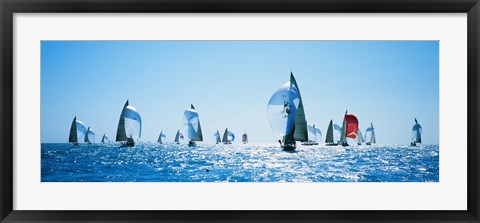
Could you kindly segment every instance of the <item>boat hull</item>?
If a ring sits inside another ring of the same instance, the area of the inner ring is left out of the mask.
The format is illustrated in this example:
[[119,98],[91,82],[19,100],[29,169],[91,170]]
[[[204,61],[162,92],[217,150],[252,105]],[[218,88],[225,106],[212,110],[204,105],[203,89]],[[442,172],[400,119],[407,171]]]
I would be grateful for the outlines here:
[[338,144],[334,143],[328,143],[324,145],[328,146],[338,146]]
[[318,143],[316,142],[305,142],[300,145],[310,146],[314,145],[318,145]]
[[281,147],[283,151],[294,151],[296,148],[296,146],[286,145],[282,145]]

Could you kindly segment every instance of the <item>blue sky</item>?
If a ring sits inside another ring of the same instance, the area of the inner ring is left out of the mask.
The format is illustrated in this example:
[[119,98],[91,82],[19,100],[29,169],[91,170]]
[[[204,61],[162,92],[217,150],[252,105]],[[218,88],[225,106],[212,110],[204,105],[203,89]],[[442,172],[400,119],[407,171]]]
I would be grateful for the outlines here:
[[156,141],[161,130],[167,134],[166,141],[172,141],[177,130],[184,131],[183,112],[193,103],[199,113],[205,142],[214,142],[213,134],[217,129],[222,133],[227,126],[240,140],[242,132],[247,132],[251,143],[275,143],[278,137],[271,132],[266,113],[267,104],[272,94],[289,79],[290,71],[296,76],[304,104],[307,122],[320,128],[324,137],[330,119],[341,124],[345,110],[357,116],[362,132],[373,122],[378,144],[408,144],[410,140],[415,117],[423,127],[423,142],[438,144],[439,128],[439,41],[41,41],[41,142],[67,142],[71,123],[74,116],[95,130],[98,142],[104,133],[114,140],[120,113],[126,100],[140,111],[143,123],[141,141]]

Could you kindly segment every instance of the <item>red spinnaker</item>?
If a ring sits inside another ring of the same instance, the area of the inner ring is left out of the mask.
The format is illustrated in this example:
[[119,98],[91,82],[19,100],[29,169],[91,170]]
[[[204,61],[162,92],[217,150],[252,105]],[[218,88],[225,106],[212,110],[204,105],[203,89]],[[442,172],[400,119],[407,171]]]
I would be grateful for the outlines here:
[[354,115],[350,114],[346,114],[345,116],[346,126],[346,137],[355,139],[358,131],[358,120]]

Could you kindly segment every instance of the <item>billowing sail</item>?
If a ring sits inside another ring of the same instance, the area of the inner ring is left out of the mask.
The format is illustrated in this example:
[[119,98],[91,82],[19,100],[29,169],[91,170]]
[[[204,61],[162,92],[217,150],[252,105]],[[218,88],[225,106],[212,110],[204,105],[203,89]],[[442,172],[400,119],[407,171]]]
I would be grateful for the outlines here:
[[287,138],[289,143],[293,143],[293,135],[295,128],[295,122],[297,110],[299,103],[299,97],[298,92],[295,86],[290,81],[285,83],[282,87],[275,92],[270,99],[267,108],[267,113],[272,131],[274,134],[278,134],[279,136],[284,138],[284,143]]
[[164,131],[161,131],[158,138],[157,142],[159,143],[163,143],[163,139],[167,138],[166,137],[166,135],[162,132]]
[[130,105],[128,99],[123,108],[121,113],[117,130],[116,141],[126,141],[130,138],[133,140],[138,140],[141,136],[142,123],[140,115],[136,108]]
[[93,143],[95,139],[95,134],[93,130],[93,128],[92,130],[89,126],[86,133],[85,142],[88,143]]
[[230,131],[228,131],[228,127],[227,129],[225,129],[222,139],[223,144],[224,143],[228,143],[234,141],[235,137],[233,133]]
[[333,137],[334,135],[334,142],[340,142],[342,133],[343,131],[341,127],[339,125],[335,124],[333,126],[334,132]]
[[346,110],[343,122],[342,130],[343,130],[340,141],[345,144],[346,144],[347,141],[346,138],[356,138],[358,129],[358,119],[352,114],[347,114],[347,112]]
[[180,139],[183,139],[184,137],[182,133],[178,130],[175,137],[174,142],[178,144],[179,142],[180,144]]
[[104,143],[109,143],[109,140],[107,136],[106,135],[105,133],[102,137],[102,138],[101,142]]
[[244,143],[248,143],[248,137],[246,131],[242,136],[242,142]]
[[76,119],[76,116],[75,116],[72,122],[69,137],[69,142],[74,143],[83,142],[87,131],[87,129],[84,124],[84,123],[79,120]]
[[422,143],[421,136],[422,132],[422,128],[420,124],[418,122],[416,118],[415,119],[415,124],[412,129],[412,142],[417,143]]
[[221,142],[219,130],[218,132],[218,129],[214,135],[215,140],[216,144],[220,143]]
[[365,140],[364,139],[360,129],[358,129],[357,136],[357,143],[359,144],[364,143]]
[[313,142],[317,142],[321,141],[321,139],[322,135],[320,130],[313,125],[313,126],[308,125],[308,129],[309,137],[308,135],[309,141]]
[[193,105],[191,105],[191,109],[189,109],[185,110],[184,115],[184,123],[187,133],[188,138],[192,141],[203,141],[203,137],[198,113],[195,109]]
[[376,143],[375,135],[375,131],[372,123],[371,122],[371,127],[367,128],[365,134],[365,141],[370,144],[372,143]]
[[291,72],[290,81],[295,87],[297,91],[299,101],[297,111],[295,118],[295,130],[293,135],[296,141],[298,141],[307,142],[309,138],[308,137],[308,131],[306,119],[304,109],[303,103],[298,85],[292,73]]

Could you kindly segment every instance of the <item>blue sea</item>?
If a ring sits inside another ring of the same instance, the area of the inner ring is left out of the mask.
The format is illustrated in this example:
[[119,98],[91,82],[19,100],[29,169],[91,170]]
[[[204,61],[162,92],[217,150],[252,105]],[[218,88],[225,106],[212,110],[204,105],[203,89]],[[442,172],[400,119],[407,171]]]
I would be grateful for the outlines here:
[[417,147],[397,145],[384,146],[380,145],[343,147],[339,146],[332,147],[320,146],[298,146],[295,152],[284,152],[276,145],[235,144],[227,145],[204,145],[200,144],[195,147],[190,147],[186,145],[145,143],[139,144],[134,147],[122,147],[118,144],[95,144],[75,146],[68,144],[54,144],[46,143],[41,145],[41,182],[439,182],[439,145],[424,145]]

